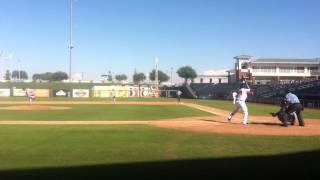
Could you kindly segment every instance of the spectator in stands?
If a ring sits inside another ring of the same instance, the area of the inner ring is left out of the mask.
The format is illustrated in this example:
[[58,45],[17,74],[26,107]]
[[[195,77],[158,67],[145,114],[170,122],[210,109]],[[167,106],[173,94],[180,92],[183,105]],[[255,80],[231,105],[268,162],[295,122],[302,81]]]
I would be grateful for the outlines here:
[[[288,107],[286,111],[287,114],[292,114],[294,111],[297,115],[297,117],[299,122],[299,126],[304,126],[304,119],[302,113],[302,112],[304,109],[298,98],[295,94],[291,93],[289,89],[287,89],[286,92],[285,100],[288,104]],[[295,121],[292,121],[291,124],[294,125]],[[288,122],[288,118],[285,118],[285,121]]]

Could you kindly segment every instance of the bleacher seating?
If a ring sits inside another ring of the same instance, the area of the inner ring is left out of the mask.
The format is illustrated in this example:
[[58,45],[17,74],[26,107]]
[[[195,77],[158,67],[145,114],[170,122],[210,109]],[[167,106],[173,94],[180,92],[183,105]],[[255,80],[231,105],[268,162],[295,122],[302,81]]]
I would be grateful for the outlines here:
[[198,98],[205,99],[229,99],[231,96],[232,91],[237,90],[239,86],[239,84],[238,83],[234,83],[232,84],[191,84],[191,86],[196,92]]
[[293,92],[297,92],[301,90],[306,89],[318,87],[320,86],[320,80],[316,80],[312,81],[308,81],[297,83],[288,84],[276,85],[270,85],[270,87],[269,91],[266,91],[264,88],[264,91],[260,91],[259,88],[255,89],[255,93],[254,97],[257,98],[270,98],[282,96],[285,94],[285,90],[289,89],[290,90]]
[[[247,100],[249,101],[263,103],[275,104],[279,103],[284,96],[287,88],[289,89],[299,96],[305,105],[306,104],[312,101],[317,101],[312,104],[320,107],[320,80],[315,80],[313,81],[306,81],[297,83],[277,85],[253,85],[249,86],[254,90],[253,96],[249,96]],[[228,100],[232,99],[232,92],[238,90],[240,83],[232,83],[226,84],[223,83],[219,84],[190,84],[190,86],[174,87],[175,90],[180,90],[183,92],[182,97],[185,98],[214,99],[221,99]]]

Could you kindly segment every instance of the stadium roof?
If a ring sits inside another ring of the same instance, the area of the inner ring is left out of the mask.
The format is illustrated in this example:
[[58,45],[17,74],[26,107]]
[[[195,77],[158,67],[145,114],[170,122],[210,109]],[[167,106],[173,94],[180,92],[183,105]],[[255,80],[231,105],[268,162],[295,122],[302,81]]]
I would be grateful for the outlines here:
[[254,56],[244,55],[238,55],[240,56],[235,56],[234,59],[250,59]]
[[273,58],[259,58],[261,59],[256,59],[251,61],[253,64],[257,63],[255,64],[262,63],[272,63],[289,64],[320,64],[320,58],[308,59],[289,59]]

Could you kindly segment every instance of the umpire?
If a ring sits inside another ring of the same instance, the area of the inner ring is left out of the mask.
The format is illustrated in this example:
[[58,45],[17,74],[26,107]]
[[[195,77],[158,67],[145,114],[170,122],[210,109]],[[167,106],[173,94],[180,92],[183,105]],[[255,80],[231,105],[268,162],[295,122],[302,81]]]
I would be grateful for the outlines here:
[[[298,98],[295,94],[291,93],[290,90],[286,90],[286,94],[285,99],[288,104],[289,102],[289,105],[286,111],[287,114],[292,114],[290,113],[296,112],[298,118],[299,124],[299,126],[304,126],[304,119],[302,113],[303,109],[304,109]],[[293,126],[295,122],[294,120],[291,122]],[[288,122],[288,118],[286,118],[285,121]],[[288,117],[287,115],[286,117]]]

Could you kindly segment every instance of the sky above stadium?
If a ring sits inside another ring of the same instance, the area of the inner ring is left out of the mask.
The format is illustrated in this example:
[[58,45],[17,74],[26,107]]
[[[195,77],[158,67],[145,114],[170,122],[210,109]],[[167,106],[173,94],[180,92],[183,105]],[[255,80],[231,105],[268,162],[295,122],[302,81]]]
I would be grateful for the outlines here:
[[[138,72],[149,73],[154,67],[154,58],[158,56],[160,69],[170,75],[172,67],[174,73],[180,66],[189,65],[195,68],[200,75],[204,70],[219,69],[232,69],[234,62],[233,57],[240,54],[248,54],[256,57],[301,58],[314,58],[320,56],[320,12],[320,0],[315,0],[74,0],[74,58],[72,69],[73,73],[83,73],[85,79],[99,79],[101,74],[111,71],[115,74],[124,73],[131,76],[135,67]],[[0,50],[5,54],[12,54],[10,60],[0,59],[0,75],[6,68],[15,69],[19,68],[27,71],[30,77],[34,73],[52,72],[60,70],[68,73],[69,8],[69,0],[0,0]]]

